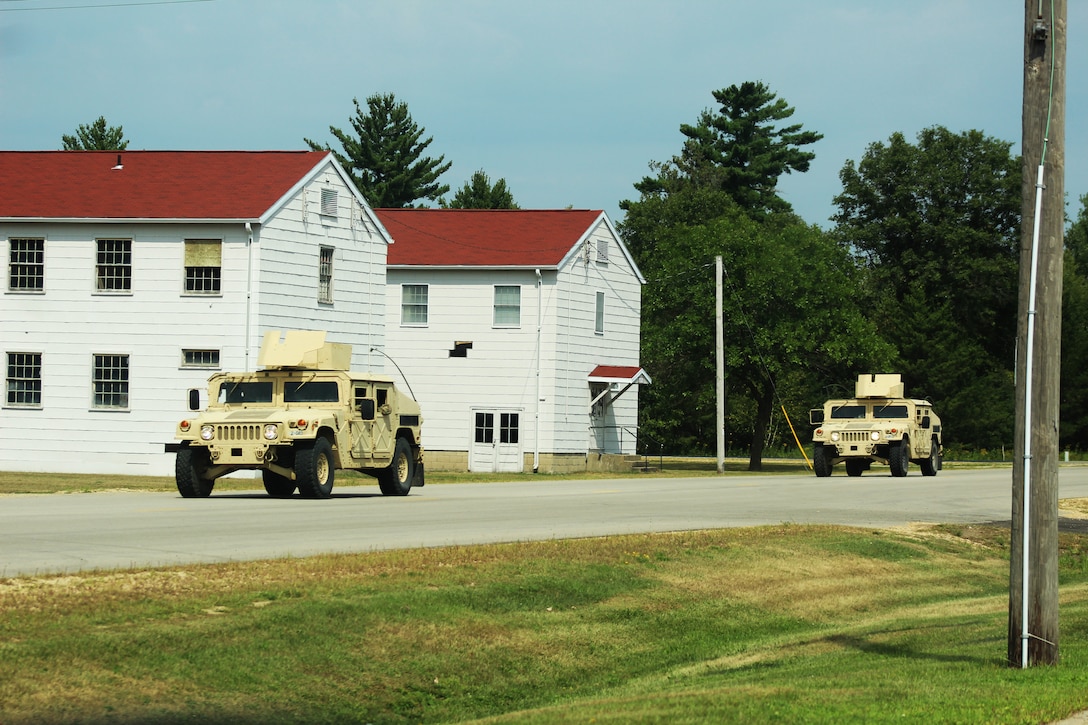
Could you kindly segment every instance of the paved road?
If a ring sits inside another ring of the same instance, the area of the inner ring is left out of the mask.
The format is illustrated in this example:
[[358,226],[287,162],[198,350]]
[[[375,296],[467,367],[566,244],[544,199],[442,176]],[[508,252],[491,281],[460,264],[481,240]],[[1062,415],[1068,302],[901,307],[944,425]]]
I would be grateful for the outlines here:
[[[0,496],[0,577],[204,562],[215,562],[341,552],[743,526],[788,522],[887,527],[913,522],[968,522],[1007,521],[1010,516],[1012,481],[1009,469],[961,471],[947,470],[930,479],[915,472],[901,480],[877,474],[854,478],[838,475],[822,479],[811,476],[737,476],[678,479],[645,477],[608,480],[429,485],[404,497],[382,497],[376,487],[336,488],[332,500],[274,499],[255,492],[225,492],[203,499],[183,499],[172,493],[114,492],[55,495]],[[1061,468],[1060,497],[1088,497],[1088,467]]]

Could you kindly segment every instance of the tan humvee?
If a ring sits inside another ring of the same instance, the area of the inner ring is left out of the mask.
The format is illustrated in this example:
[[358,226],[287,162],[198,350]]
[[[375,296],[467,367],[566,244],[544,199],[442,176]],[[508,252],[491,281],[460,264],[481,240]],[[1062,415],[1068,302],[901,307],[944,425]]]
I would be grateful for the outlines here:
[[[424,485],[423,449],[421,443],[421,412],[417,402],[397,389],[391,377],[369,373],[349,372],[351,353],[350,345],[325,342],[325,332],[289,330],[282,339],[279,331],[269,331],[264,338],[256,372],[215,374],[208,379],[208,405],[204,411],[177,424],[175,437],[179,442],[166,445],[166,450],[176,452],[176,484],[182,497],[208,497],[218,477],[240,470],[261,470],[265,489],[273,497],[287,497],[297,489],[302,497],[326,498],[331,495],[336,469],[353,469],[375,476],[384,495],[406,495],[411,487]],[[190,410],[199,410],[199,390],[190,390]]]
[[859,476],[875,462],[889,465],[893,477],[906,476],[909,462],[918,463],[924,476],[934,476],[941,469],[943,451],[941,422],[928,400],[905,399],[900,374],[865,374],[858,377],[854,399],[827,400],[822,408],[810,410],[810,422],[813,426],[813,466],[817,477],[829,476],[837,463],[844,462],[848,476]]

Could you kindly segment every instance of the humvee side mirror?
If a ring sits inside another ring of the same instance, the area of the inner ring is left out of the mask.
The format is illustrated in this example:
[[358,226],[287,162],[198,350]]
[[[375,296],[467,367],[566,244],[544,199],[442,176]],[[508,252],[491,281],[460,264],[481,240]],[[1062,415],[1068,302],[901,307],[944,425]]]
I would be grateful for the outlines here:
[[929,429],[931,424],[930,417],[927,415],[922,418],[921,425],[922,429]]
[[818,425],[824,423],[824,411],[821,409],[811,409],[809,416],[811,425]]
[[365,398],[360,401],[359,410],[361,418],[366,421],[370,421],[375,419],[375,401],[372,399],[365,399]]
[[188,406],[191,411],[196,411],[200,409],[200,390],[195,388],[193,389],[189,389],[188,394]]

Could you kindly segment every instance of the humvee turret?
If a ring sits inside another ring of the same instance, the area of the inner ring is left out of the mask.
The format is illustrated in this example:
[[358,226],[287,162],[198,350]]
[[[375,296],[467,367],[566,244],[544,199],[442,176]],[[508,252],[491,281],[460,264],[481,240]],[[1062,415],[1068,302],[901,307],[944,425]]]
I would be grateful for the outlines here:
[[917,463],[925,476],[935,476],[942,466],[943,436],[941,422],[928,400],[904,398],[903,384],[899,374],[865,374],[858,377],[854,398],[825,401],[823,408],[810,410],[810,423],[813,427],[813,467],[818,477],[829,476],[837,463],[844,462],[848,476],[859,476],[875,462],[888,465],[894,477],[906,476],[909,462]]
[[[266,493],[275,497],[289,497],[297,490],[305,498],[329,498],[337,469],[357,470],[375,477],[384,495],[406,495],[411,487],[424,485],[423,450],[421,440],[422,416],[417,402],[397,389],[391,377],[370,373],[350,372],[351,346],[325,342],[325,332],[303,331],[270,331],[264,337],[256,372],[218,373],[208,379],[206,410],[177,423],[175,437],[179,442],[166,445],[167,452],[176,452],[176,485],[182,497],[208,497],[217,479],[238,470],[261,470]],[[199,390],[190,390],[189,409],[199,410]]]

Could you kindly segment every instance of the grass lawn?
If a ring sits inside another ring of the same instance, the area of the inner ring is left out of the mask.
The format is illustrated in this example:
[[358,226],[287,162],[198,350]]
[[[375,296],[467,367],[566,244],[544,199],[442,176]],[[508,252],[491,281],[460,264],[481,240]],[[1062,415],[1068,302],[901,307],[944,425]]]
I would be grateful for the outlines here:
[[1061,665],[1013,670],[1005,662],[1008,597],[1008,529],[962,525],[893,531],[786,525],[770,527],[389,552],[34,578],[0,579],[0,723],[446,723],[469,722],[552,723],[854,723],[1046,723],[1088,707],[1088,541],[1077,535],[1061,535]]

